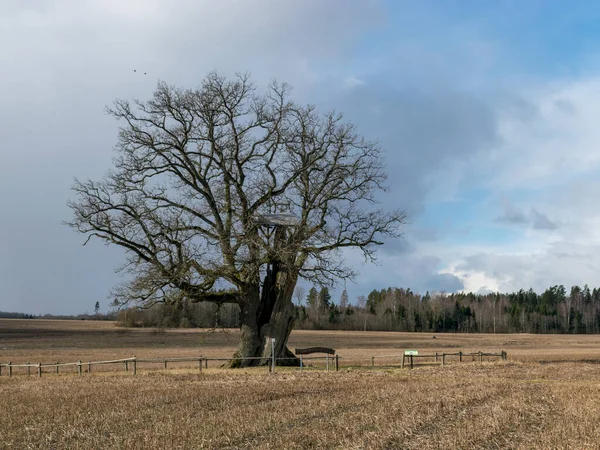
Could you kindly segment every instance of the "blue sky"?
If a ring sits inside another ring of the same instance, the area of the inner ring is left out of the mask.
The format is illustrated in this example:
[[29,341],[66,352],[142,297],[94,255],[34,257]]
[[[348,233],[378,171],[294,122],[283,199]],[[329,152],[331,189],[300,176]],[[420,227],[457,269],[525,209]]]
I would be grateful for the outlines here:
[[120,278],[113,272],[122,260],[121,251],[95,243],[82,247],[83,238],[60,224],[71,216],[66,205],[73,177],[98,179],[109,169],[118,126],[103,110],[117,98],[148,98],[159,79],[178,85],[195,86],[210,69],[228,75],[249,70],[259,87],[274,78],[291,83],[296,100],[342,111],[366,137],[379,139],[385,150],[390,192],[379,199],[385,207],[406,208],[410,218],[403,241],[386,243],[380,251],[380,266],[362,265],[359,256],[349,251],[347,260],[361,272],[355,282],[346,285],[352,299],[373,289],[397,285],[419,291],[544,289],[553,284],[600,284],[600,212],[596,199],[600,193],[600,22],[600,5],[594,2],[533,1],[325,1],[229,0],[225,1],[107,0],[58,0],[54,2],[6,0],[0,20],[0,63],[2,67],[0,133],[3,137],[0,176],[0,282],[3,287],[0,309],[39,313],[74,313],[91,310],[97,300],[106,311],[108,291]]

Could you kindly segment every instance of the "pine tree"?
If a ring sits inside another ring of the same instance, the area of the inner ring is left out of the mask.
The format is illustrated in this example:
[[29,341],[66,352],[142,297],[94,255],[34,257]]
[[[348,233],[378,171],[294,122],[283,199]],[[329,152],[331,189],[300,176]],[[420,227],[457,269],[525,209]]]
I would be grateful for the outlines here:
[[318,301],[318,292],[314,286],[309,290],[306,301],[307,301],[307,305],[310,307],[316,306],[316,305]]
[[328,310],[330,306],[331,302],[331,296],[329,292],[327,287],[323,287],[319,293],[319,306],[325,310]]
[[349,299],[348,294],[346,289],[344,289],[340,297],[340,307],[342,311],[345,311],[348,306]]

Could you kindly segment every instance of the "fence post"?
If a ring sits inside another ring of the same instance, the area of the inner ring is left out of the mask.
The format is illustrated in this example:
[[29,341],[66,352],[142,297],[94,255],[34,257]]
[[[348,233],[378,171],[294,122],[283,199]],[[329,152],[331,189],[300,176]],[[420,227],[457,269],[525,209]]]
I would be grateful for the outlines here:
[[438,360],[438,352],[436,352],[435,355],[435,361],[437,364]]
[[402,356],[401,369],[404,369],[405,361],[405,356],[407,356],[403,354]]
[[[201,374],[202,372],[202,358],[199,358],[198,360],[199,366],[199,370]],[[165,363],[165,368],[166,366],[166,361]]]
[[27,362],[27,367],[28,375],[29,377],[31,375],[30,371],[31,373],[31,363],[29,362]]
[[88,374],[91,373],[91,361],[88,361]]
[[77,364],[78,364],[78,375],[81,376],[82,374],[82,363],[80,359]]
[[374,368],[374,361],[375,357],[373,355],[372,357],[372,371]]
[[479,351],[480,364],[483,360],[483,355],[481,351]]
[[41,377],[42,375],[42,367],[41,363],[38,363],[38,377]]
[[507,353],[503,350],[501,354],[502,356],[502,360],[505,361],[506,361],[507,355]]
[[336,355],[335,358],[335,363],[336,371],[339,371],[339,355]]
[[12,377],[12,364],[9,360],[8,365],[9,373],[9,377]]
[[329,354],[326,354],[326,371],[329,371]]
[[3,367],[1,363],[0,365],[0,377],[2,374],[2,367]]
[[168,360],[164,359],[164,368],[166,371],[167,367],[167,361]]
[[128,367],[128,361],[125,361],[124,365],[125,363],[125,370],[128,371],[129,370]]
[[208,369],[208,358],[206,358],[205,361],[205,369]]
[[459,351],[459,362],[462,362],[462,351]]
[[272,369],[271,371],[274,375],[275,371],[275,338],[271,338],[271,342],[272,358]]
[[300,355],[300,370],[302,373],[303,369],[303,355]]
[[446,365],[445,364],[445,353],[442,353],[442,366]]
[[133,358],[133,375],[136,375],[137,371],[137,359],[135,355]]
[[60,373],[59,372],[59,362],[56,362],[56,374]]

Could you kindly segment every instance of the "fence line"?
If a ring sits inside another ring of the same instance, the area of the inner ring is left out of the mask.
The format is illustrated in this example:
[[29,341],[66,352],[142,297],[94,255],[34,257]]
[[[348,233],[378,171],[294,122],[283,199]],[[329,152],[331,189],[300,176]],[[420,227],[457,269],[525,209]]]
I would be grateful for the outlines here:
[[[59,373],[59,367],[77,367],[77,372],[81,376],[83,372],[83,367],[87,365],[87,373],[91,373],[93,365],[124,364],[125,371],[129,372],[131,367],[134,375],[136,375],[138,363],[157,364],[163,364],[164,369],[168,369],[168,363],[191,362],[198,362],[198,369],[202,374],[203,366],[207,369],[209,361],[244,361],[263,360],[274,361],[268,357],[240,357],[212,358],[200,356],[165,358],[138,358],[134,356],[129,358],[101,361],[89,361],[85,362],[79,361],[71,363],[29,363],[13,364],[12,362],[0,363],[0,377],[3,373],[3,368],[8,370],[8,376],[12,377],[14,368],[27,368],[27,373],[31,376],[31,368],[37,370],[38,377],[42,376],[44,369],[55,368],[55,373]],[[463,357],[478,357],[481,363],[484,357],[499,357],[505,362],[507,358],[507,354],[504,350],[499,353],[476,352],[466,353],[465,352],[441,353],[437,352],[432,354],[408,355],[404,353],[391,355],[375,355],[370,357],[371,369],[375,368],[375,359],[401,358],[401,368],[405,368],[405,362],[408,358],[410,369],[414,367],[414,358],[434,358],[435,363],[441,363],[442,366],[446,364],[446,357],[459,356],[459,362],[463,362]],[[338,355],[332,355],[307,357],[300,355],[300,363],[299,370],[303,371],[305,367],[305,361],[324,360],[326,371],[330,370],[330,361],[335,364],[335,371],[339,370],[339,362],[342,358]],[[295,360],[295,357],[282,357],[273,359],[278,361]],[[368,358],[347,358],[347,361],[364,361]],[[274,372],[274,366],[268,365],[269,372]]]
[[479,361],[482,362],[484,357],[498,357],[505,362],[507,358],[507,351],[502,351],[498,353],[481,352],[483,351],[467,353],[460,351],[458,352],[449,353],[443,352],[441,353],[437,352],[430,354],[411,354],[385,355],[371,356],[371,367],[375,368],[375,359],[402,357],[401,364],[401,368],[404,368],[406,359],[408,359],[410,363],[410,368],[412,369],[414,365],[414,358],[434,358],[435,363],[441,363],[442,366],[446,364],[446,357],[453,356],[459,356],[459,362],[463,362],[463,357],[479,357]]
[[[212,358],[200,356],[190,357],[160,358],[139,358],[135,357],[121,359],[100,361],[89,361],[85,362],[79,361],[71,363],[27,363],[13,364],[12,362],[4,363],[0,363],[0,376],[2,376],[2,368],[7,368],[9,377],[13,376],[13,369],[18,368],[27,368],[27,374],[31,376],[31,369],[33,368],[37,370],[38,377],[41,377],[44,369],[51,368],[56,368],[55,373],[59,374],[59,367],[77,367],[78,374],[82,375],[84,366],[87,366],[87,372],[91,374],[92,366],[96,365],[119,364],[124,364],[125,371],[129,371],[131,365],[134,376],[137,372],[137,363],[146,363],[150,364],[155,363],[164,365],[164,369],[168,369],[168,363],[187,362],[198,362],[199,371],[202,372],[203,364],[208,368],[208,361],[222,361],[267,360],[271,361],[273,358],[263,357],[240,357]],[[329,355],[322,357],[308,357],[300,358],[301,365],[299,370],[303,370],[303,360],[326,360],[327,366],[327,370],[329,370]],[[275,358],[276,361],[295,360],[295,357],[282,357],[280,358]],[[335,369],[339,371],[339,362],[340,356],[335,356]],[[268,370],[272,371],[271,366]]]

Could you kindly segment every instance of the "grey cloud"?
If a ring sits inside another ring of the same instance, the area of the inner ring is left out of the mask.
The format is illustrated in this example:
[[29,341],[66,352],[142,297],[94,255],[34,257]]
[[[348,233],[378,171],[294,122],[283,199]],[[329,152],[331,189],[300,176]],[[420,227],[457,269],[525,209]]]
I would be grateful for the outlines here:
[[430,292],[445,292],[450,293],[459,291],[465,288],[464,287],[463,281],[454,275],[445,273],[443,274],[434,274],[424,280],[420,288],[418,286],[414,289],[422,293],[424,289],[428,288]]
[[407,209],[411,217],[415,217],[421,211],[426,194],[434,187],[447,183],[445,172],[452,162],[462,161],[497,144],[497,119],[492,108],[476,97],[450,88],[432,84],[399,88],[396,84],[375,78],[349,92],[330,89],[321,102],[324,107],[334,107],[345,113],[346,117],[358,125],[358,130],[368,138],[379,140],[385,152],[388,183],[392,194],[380,198],[387,207]]
[[351,286],[356,295],[365,295],[373,289],[380,289],[388,287],[404,287],[423,294],[427,291],[432,292],[455,292],[463,289],[464,284],[457,276],[445,273],[438,273],[440,259],[434,256],[427,256],[421,255],[415,251],[395,257],[388,255],[382,256],[379,266],[368,265],[360,267],[361,273],[357,280],[357,284]]
[[558,228],[557,223],[553,221],[545,214],[539,211],[535,208],[533,208],[527,213],[515,206],[510,204],[505,207],[504,213],[496,219],[498,222],[508,224],[530,227],[537,230],[554,230]]
[[506,115],[521,122],[531,122],[540,116],[539,107],[530,101],[523,97],[512,93],[506,93],[504,92],[497,95],[496,99],[497,107]]
[[511,209],[506,210],[504,215],[498,218],[498,221],[513,224],[527,224],[528,220],[523,212],[513,208],[509,208]]
[[559,99],[554,102],[555,107],[561,111],[563,113],[567,115],[572,115],[576,114],[577,110],[574,104],[570,101],[566,99]]
[[421,227],[417,228],[413,228],[410,233],[412,237],[413,237],[418,241],[430,242],[435,241],[439,239],[439,232],[437,229],[429,227]]
[[532,225],[534,229],[547,230],[553,230],[557,228],[557,224],[549,219],[545,214],[541,213],[534,208],[531,212]]

